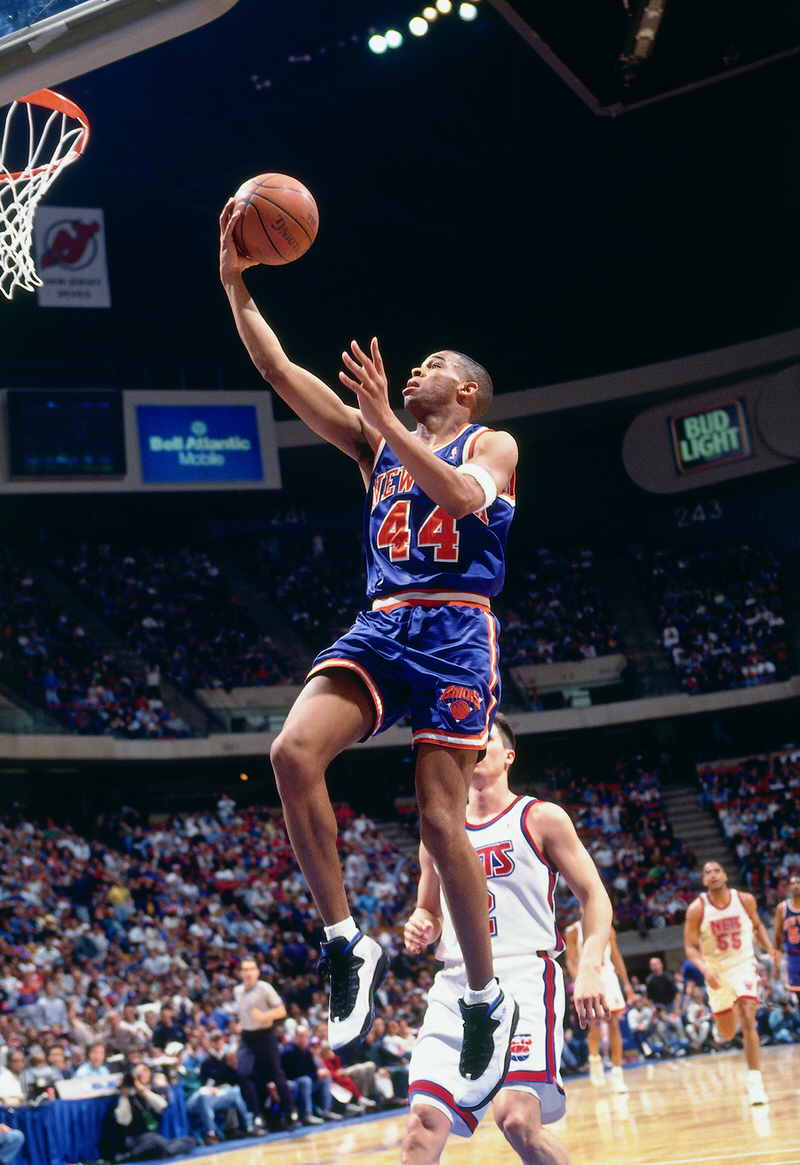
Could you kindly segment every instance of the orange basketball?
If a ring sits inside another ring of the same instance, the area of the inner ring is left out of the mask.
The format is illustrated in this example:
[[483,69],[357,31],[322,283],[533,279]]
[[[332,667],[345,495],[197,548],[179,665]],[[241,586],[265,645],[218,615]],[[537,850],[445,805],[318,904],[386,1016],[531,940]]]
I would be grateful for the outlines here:
[[315,200],[309,190],[295,178],[282,174],[268,173],[254,177],[242,184],[235,195],[235,210],[243,211],[233,230],[234,243],[240,254],[261,264],[280,265],[294,261],[306,252],[316,237],[318,225],[318,212]]

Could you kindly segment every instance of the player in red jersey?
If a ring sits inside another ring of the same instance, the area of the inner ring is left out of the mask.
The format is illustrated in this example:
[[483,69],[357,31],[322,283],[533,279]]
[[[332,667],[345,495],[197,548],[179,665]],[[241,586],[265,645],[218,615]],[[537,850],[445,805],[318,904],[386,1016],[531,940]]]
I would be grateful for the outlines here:
[[512,436],[475,425],[491,401],[491,380],[478,363],[448,348],[432,354],[413,370],[402,395],[416,427],[410,432],[394,414],[377,339],[367,353],[353,341],[339,380],[356,398],[352,408],[316,376],[291,361],[247,291],[242,274],[252,263],[237,254],[231,232],[238,217],[230,200],[221,216],[220,274],[240,337],[260,374],[308,426],[357,462],[367,493],[365,524],[369,537],[369,595],[374,605],[319,659],[270,751],[291,844],[325,925],[324,965],[331,977],[329,1039],[337,1050],[363,1039],[373,1020],[375,991],[386,969],[386,957],[377,943],[358,929],[351,915],[336,849],[336,823],[324,777],[328,764],[344,750],[411,712],[421,836],[437,863],[466,961],[468,988],[462,1002],[464,1029],[459,1102],[466,1108],[482,1106],[501,1085],[518,1011],[494,979],[484,873],[463,829],[467,794],[477,754],[485,747],[500,694],[497,625],[489,600],[502,587],[505,538],[512,508],[517,448]]
[[756,1024],[756,1011],[758,1000],[758,967],[754,946],[755,937],[774,963],[775,953],[767,932],[758,915],[755,898],[752,894],[729,889],[726,872],[719,862],[709,861],[703,866],[703,885],[707,888],[687,909],[684,931],[686,957],[704,974],[709,1002],[721,1039],[731,1041],[741,1024],[747,1068],[747,1089],[751,1105],[768,1103],[760,1071],[760,1040]]

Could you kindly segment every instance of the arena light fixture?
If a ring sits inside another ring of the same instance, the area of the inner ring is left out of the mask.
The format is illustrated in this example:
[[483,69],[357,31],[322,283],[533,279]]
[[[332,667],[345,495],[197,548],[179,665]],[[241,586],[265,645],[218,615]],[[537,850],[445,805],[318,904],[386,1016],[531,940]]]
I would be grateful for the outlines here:
[[[409,19],[408,32],[417,39],[427,34],[431,24],[438,20],[440,16],[447,16],[457,11],[452,0],[435,0],[435,4],[426,4],[420,14]],[[396,49],[403,45],[403,35],[397,30],[391,28],[384,33],[379,33],[372,30],[367,42],[371,52],[382,55],[389,49]],[[479,0],[463,0],[458,9],[461,19],[465,21],[474,21],[479,13],[478,4]],[[656,3],[660,0],[650,0],[651,3]]]

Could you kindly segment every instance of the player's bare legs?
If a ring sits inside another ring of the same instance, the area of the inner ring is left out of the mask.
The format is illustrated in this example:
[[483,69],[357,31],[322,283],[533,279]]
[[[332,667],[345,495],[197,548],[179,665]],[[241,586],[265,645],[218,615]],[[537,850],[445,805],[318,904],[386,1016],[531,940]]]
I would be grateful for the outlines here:
[[476,757],[476,752],[424,744],[419,747],[416,771],[416,788],[420,817],[420,837],[435,863],[464,958],[468,985],[475,990],[481,990],[493,977],[493,963],[488,918],[486,877],[478,857],[468,839],[465,828],[467,796]]
[[731,1041],[736,1035],[738,1024],[736,1011],[732,1009],[725,1012],[716,1014],[714,1017],[721,1039],[726,1043]]
[[[571,1165],[571,1160],[566,1148],[556,1137],[542,1126],[539,1100],[531,1094],[512,1090],[501,1090],[493,1104],[494,1119],[504,1136],[525,1165]],[[451,1128],[450,1121],[440,1109],[424,1104],[413,1104],[410,1110],[402,1143],[400,1161],[401,1165],[438,1165]]]
[[[623,1041],[618,1016],[613,1013],[608,1022],[608,1030],[609,1050],[612,1067],[610,1078],[613,1091],[620,1094],[629,1092],[623,1078]],[[590,1080],[594,1084],[600,1086],[605,1085],[605,1074],[600,1052],[602,1037],[602,1025],[592,1025],[587,1031],[587,1039],[589,1054]]]
[[420,817],[420,837],[435,864],[464,960],[468,989],[459,1002],[464,1028],[459,1067],[461,1086],[454,1098],[459,1107],[470,1110],[482,1107],[496,1094],[508,1069],[511,1042],[519,1014],[515,1001],[500,988],[494,975],[489,923],[486,876],[478,856],[469,841],[465,827],[467,795],[477,753],[425,744],[419,746],[416,771],[416,788]]
[[385,975],[390,960],[377,942],[361,932],[350,914],[336,843],[338,827],[325,782],[328,763],[348,746],[369,734],[374,722],[374,706],[360,680],[342,668],[313,677],[298,698],[272,748],[271,757],[284,810],[284,818],[291,845],[325,925],[326,940],[322,945],[321,972],[330,978],[328,1037],[334,1050],[342,1052],[359,1044],[373,1023],[375,1009],[375,993]]
[[438,1165],[451,1129],[450,1120],[442,1111],[430,1105],[422,1104],[415,1104],[410,1109],[402,1142],[400,1159],[401,1165]]
[[745,1058],[748,1069],[756,1071],[760,1070],[760,1039],[756,1023],[757,999],[741,998],[736,1001],[735,1008],[738,1015],[742,1033]]
[[503,1088],[494,1100],[493,1113],[496,1123],[507,1140],[525,1165],[570,1165],[570,1156],[562,1142],[542,1126],[539,1099],[530,1093]]
[[726,1043],[733,1039],[740,1023],[742,1032],[745,1058],[748,1071],[747,1086],[751,1104],[764,1104],[768,1102],[760,1072],[760,1041],[756,1024],[756,1016],[757,1001],[753,999],[741,998],[736,1000],[733,1009],[713,1016],[720,1036]]
[[347,747],[370,733],[374,722],[374,707],[362,683],[343,669],[313,677],[298,697],[270,751],[270,755],[283,808],[286,827],[292,848],[324,923],[331,926],[350,914],[336,844],[338,830],[326,783],[326,771],[329,763]]

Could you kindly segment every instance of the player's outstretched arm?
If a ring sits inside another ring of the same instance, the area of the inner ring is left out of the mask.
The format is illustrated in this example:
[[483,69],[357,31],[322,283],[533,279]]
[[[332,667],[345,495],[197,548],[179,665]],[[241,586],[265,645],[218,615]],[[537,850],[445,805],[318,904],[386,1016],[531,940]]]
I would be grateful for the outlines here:
[[418,954],[440,937],[442,928],[442,916],[440,882],[434,863],[424,845],[420,844],[419,855],[421,873],[417,890],[417,902],[414,910],[404,926],[404,943],[409,953]]
[[626,967],[617,943],[616,932],[612,926],[610,940],[611,956],[611,960],[615,970],[622,984],[626,1000],[629,1005],[633,1002],[634,993],[630,981]]
[[567,968],[570,978],[574,981],[577,976],[579,968],[579,957],[577,923],[573,923],[566,930],[564,935],[565,945],[565,957]]
[[220,218],[220,277],[230,304],[237,330],[251,359],[261,375],[298,416],[317,434],[359,462],[368,479],[372,464],[372,453],[378,441],[378,434],[367,425],[359,410],[347,404],[327,385],[312,373],[291,361],[286,354],[277,336],[260,312],[245,286],[242,272],[255,264],[237,253],[232,234],[233,226],[241,211],[234,212],[232,198],[226,205]]
[[775,958],[773,964],[773,976],[777,979],[780,975],[780,962],[784,947],[784,935],[783,931],[785,912],[785,902],[781,901],[776,908],[774,918],[773,944],[775,952]]
[[755,896],[747,892],[742,892],[741,897],[753,925],[755,935],[762,948],[767,954],[774,966],[778,958],[775,949],[764,924],[759,916]]
[[583,944],[573,990],[573,1002],[581,1028],[611,1017],[601,976],[601,969],[605,950],[610,938],[613,911],[610,900],[593,860],[581,841],[569,816],[560,806],[547,802],[536,802],[527,809],[526,823],[541,851],[564,878],[582,906]]
[[783,931],[785,914],[785,902],[781,901],[775,909],[774,922],[773,944],[777,954],[782,954],[784,943],[784,935]]
[[687,910],[684,923],[684,947],[686,956],[702,973],[706,981],[707,985],[715,989],[719,987],[719,978],[717,974],[704,958],[700,944],[700,928],[703,916],[703,899],[697,898],[690,905]]

